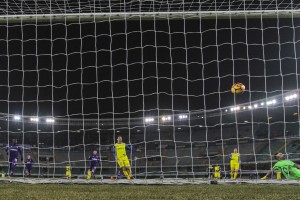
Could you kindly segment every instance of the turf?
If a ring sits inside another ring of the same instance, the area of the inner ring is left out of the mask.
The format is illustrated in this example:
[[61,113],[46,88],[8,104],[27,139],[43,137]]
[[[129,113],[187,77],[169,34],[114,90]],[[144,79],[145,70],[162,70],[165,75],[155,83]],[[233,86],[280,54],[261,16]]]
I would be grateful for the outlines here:
[[240,199],[273,199],[299,199],[300,195],[300,186],[286,185],[185,185],[181,186],[153,185],[146,186],[136,185],[49,185],[38,185],[20,184],[0,183],[1,199],[48,199],[92,199],[90,200],[99,199],[117,199],[115,200],[126,199],[140,200],[147,199],[231,199],[235,200]]

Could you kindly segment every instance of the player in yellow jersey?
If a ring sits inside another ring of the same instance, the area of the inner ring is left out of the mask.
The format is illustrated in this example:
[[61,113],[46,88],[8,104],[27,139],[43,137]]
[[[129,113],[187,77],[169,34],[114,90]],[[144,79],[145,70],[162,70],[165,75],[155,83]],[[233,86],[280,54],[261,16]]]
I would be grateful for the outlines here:
[[221,177],[221,169],[219,165],[215,165],[217,166],[214,166],[214,178],[216,179],[220,179]]
[[118,163],[119,167],[122,169],[124,174],[127,178],[127,179],[131,179],[133,178],[132,174],[129,160],[126,153],[126,149],[133,151],[134,149],[134,148],[129,146],[122,142],[122,137],[118,135],[117,142],[114,146],[114,154],[115,158]]
[[66,167],[66,175],[67,179],[71,179],[72,176],[70,164],[67,164]]
[[237,148],[234,148],[234,152],[230,154],[230,175],[231,179],[232,179],[236,180],[240,166],[240,154],[238,152]]

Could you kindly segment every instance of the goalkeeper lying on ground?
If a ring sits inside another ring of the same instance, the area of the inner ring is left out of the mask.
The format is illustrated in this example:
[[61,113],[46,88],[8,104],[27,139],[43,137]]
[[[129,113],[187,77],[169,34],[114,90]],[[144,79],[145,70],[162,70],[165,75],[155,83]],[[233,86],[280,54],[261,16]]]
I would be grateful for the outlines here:
[[273,174],[274,170],[282,171],[280,172],[288,179],[300,179],[300,165],[296,164],[293,162],[289,160],[286,160],[284,154],[282,153],[276,153],[274,156],[277,161],[278,159],[278,161],[273,167],[262,179],[264,180],[268,178],[269,176]]

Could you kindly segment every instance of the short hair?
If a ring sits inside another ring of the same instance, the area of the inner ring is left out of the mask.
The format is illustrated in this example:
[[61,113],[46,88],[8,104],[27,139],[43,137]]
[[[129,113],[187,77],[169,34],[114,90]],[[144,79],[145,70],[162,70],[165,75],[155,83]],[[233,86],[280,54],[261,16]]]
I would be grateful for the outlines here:
[[277,155],[280,153],[278,152],[274,154],[275,161],[276,160],[278,160]]

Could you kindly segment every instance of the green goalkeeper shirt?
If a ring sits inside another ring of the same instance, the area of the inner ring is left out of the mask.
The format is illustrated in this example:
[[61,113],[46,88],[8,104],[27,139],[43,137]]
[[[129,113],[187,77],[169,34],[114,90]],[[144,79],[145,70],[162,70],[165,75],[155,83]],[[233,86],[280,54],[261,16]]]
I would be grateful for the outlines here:
[[274,170],[280,170],[283,175],[288,179],[300,179],[300,170],[295,167],[295,163],[289,160],[281,160],[277,162],[273,167]]

